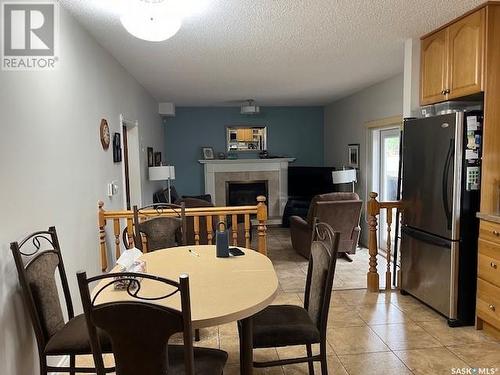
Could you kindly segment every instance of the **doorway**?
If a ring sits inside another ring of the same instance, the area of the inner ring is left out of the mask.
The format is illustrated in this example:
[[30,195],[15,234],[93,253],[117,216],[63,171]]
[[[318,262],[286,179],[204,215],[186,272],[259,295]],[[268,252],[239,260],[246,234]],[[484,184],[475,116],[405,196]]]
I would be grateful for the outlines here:
[[[400,155],[401,129],[401,120],[394,117],[392,121],[388,121],[382,125],[370,127],[369,132],[369,143],[371,146],[371,173],[369,187],[369,191],[377,192],[379,195],[377,199],[380,201],[392,201],[397,200],[398,186],[398,178]],[[379,219],[379,248],[383,250],[387,248],[387,216],[385,210],[382,210]],[[391,228],[391,242],[394,242],[395,218],[395,212],[394,210]]]
[[140,152],[139,135],[138,122],[126,120],[121,114],[120,119],[122,127],[123,153],[123,178],[124,204],[124,208],[128,210],[134,205],[142,206],[142,192],[140,170]]

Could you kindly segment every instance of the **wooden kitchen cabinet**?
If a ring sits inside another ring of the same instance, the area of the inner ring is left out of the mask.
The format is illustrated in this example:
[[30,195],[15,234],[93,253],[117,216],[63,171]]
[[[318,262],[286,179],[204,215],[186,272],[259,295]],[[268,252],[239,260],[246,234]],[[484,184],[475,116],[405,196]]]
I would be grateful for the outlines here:
[[449,78],[448,87],[450,91],[447,99],[453,99],[477,93],[483,91],[484,54],[485,26],[485,17],[486,9],[484,8],[456,22],[449,27]]
[[426,105],[479,93],[483,91],[483,87],[486,23],[486,8],[482,8],[435,32],[422,38],[421,55],[421,105]]
[[447,78],[448,58],[448,29],[444,29],[428,37],[422,41],[421,68],[421,104],[425,105],[438,102],[445,100],[446,97],[444,92],[448,84]]

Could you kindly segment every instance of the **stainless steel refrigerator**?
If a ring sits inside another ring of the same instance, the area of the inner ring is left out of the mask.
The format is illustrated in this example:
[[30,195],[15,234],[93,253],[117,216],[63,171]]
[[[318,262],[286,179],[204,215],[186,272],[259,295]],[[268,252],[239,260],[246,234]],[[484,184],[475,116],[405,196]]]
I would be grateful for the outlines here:
[[479,223],[475,216],[479,208],[482,118],[481,112],[461,112],[426,118],[405,120],[403,135],[403,152],[402,197],[404,204],[401,234],[401,291],[412,295],[447,317],[450,326],[468,325],[474,323],[477,256],[477,242]]

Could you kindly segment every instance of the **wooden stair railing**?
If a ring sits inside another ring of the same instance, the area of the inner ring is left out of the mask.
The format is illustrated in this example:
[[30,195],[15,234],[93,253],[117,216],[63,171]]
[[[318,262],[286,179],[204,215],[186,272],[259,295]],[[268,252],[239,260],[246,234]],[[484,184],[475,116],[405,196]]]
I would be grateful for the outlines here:
[[[258,196],[256,206],[211,207],[193,208],[186,208],[185,213],[186,217],[193,217],[195,244],[200,246],[200,217],[206,218],[207,243],[209,245],[213,244],[214,237],[213,222],[213,216],[217,217],[219,221],[227,222],[227,217],[230,216],[232,223],[237,223],[239,214],[244,216],[244,229],[245,247],[250,249],[251,215],[255,215],[258,222],[257,229],[258,236],[257,243],[257,250],[262,254],[267,255],[267,228],[266,224],[268,216],[267,212],[266,199],[264,196]],[[108,268],[108,264],[106,239],[106,225],[108,221],[113,221],[113,227],[115,254],[116,259],[120,256],[122,247],[120,244],[122,233],[126,229],[129,245],[133,245],[133,235],[134,231],[133,216],[133,210],[111,211],[105,211],[103,201],[98,201],[98,215],[99,245],[101,260],[101,268],[104,273]],[[237,246],[238,242],[238,225],[233,225],[231,229],[230,236],[233,246]],[[153,210],[143,211],[143,215],[170,216],[178,215],[173,211],[160,213]],[[147,239],[143,236],[143,248],[147,253]],[[124,220],[127,224],[123,230],[121,225]]]
[[377,256],[379,251],[378,240],[378,217],[382,210],[386,210],[387,235],[386,252],[386,258],[387,266],[385,274],[386,283],[385,290],[391,289],[392,280],[391,267],[391,253],[392,249],[391,234],[391,225],[393,221],[393,210],[395,209],[401,211],[403,208],[401,201],[394,201],[380,202],[377,200],[378,194],[372,191],[369,195],[370,198],[367,204],[367,218],[369,230],[369,242],[368,246],[369,250],[369,270],[367,274],[367,289],[371,292],[379,292],[379,276],[377,266]]

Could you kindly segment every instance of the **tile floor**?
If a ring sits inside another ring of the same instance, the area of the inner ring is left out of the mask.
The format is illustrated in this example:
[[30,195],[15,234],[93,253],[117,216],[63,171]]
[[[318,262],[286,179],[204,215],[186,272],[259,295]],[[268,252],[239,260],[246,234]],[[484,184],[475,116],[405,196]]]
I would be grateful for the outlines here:
[[[424,374],[428,375],[447,374],[500,374],[500,341],[472,327],[449,328],[444,318],[409,296],[403,296],[396,292],[370,293],[362,289],[334,290],[332,297],[327,338],[328,344],[328,361],[329,373],[334,375],[381,374]],[[291,250],[287,229],[271,229],[269,237],[269,255],[276,267],[280,283],[280,291],[274,304],[302,304],[306,262]],[[223,349],[230,354],[224,375],[239,375],[239,356],[236,323],[201,330],[202,340],[198,345]],[[357,261],[350,263],[339,260],[336,284],[337,289],[357,286],[361,281],[365,282],[367,262]],[[272,349],[255,350],[254,355],[255,360],[269,360],[306,354],[304,346]],[[264,369],[255,369],[254,374],[291,375],[307,374],[307,365],[302,364]],[[473,372],[473,368],[487,368],[489,372]],[[315,366],[315,373],[320,374],[320,366]],[[361,253],[358,258],[367,257]]]

